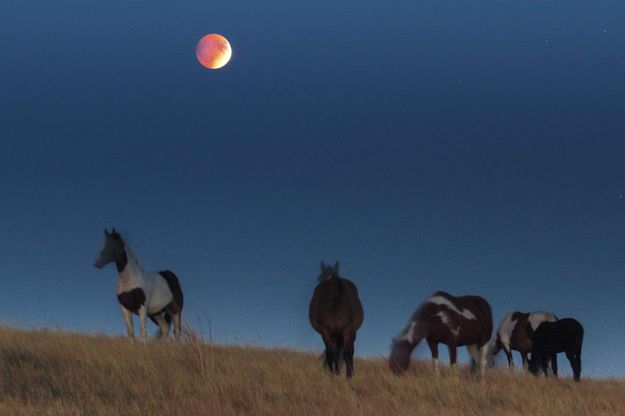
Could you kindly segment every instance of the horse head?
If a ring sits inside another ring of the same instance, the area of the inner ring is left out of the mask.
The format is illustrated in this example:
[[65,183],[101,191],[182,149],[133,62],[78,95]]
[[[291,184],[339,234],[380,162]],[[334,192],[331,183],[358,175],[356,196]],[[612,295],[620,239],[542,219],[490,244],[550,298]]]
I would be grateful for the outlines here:
[[407,339],[398,339],[402,337],[395,337],[392,342],[391,351],[388,364],[390,369],[394,374],[399,375],[405,372],[408,368],[410,364],[410,356],[414,347]]
[[105,227],[104,234],[104,239],[102,248],[96,258],[94,265],[97,268],[102,268],[108,264],[116,261],[120,259],[124,252],[125,246],[120,234],[113,227],[110,233]]
[[336,261],[334,266],[325,264],[324,261],[321,261],[320,266],[321,272],[318,278],[319,283],[320,282],[334,277],[339,277],[339,263],[340,262]]

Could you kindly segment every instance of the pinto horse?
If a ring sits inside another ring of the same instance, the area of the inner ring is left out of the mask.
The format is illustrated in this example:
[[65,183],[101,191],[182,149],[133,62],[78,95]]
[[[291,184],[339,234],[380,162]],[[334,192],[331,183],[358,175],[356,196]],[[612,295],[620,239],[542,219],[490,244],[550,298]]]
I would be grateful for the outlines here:
[[475,372],[479,366],[482,378],[485,371],[489,343],[493,327],[491,308],[487,301],[478,296],[469,296],[455,297],[445,292],[439,291],[430,296],[412,315],[407,325],[400,335],[394,338],[389,361],[390,369],[396,374],[402,374],[409,366],[411,353],[424,337],[431,351],[435,373],[439,374],[438,344],[442,343],[448,345],[451,367],[455,367],[456,361],[457,347],[466,346],[471,358],[471,371]]
[[117,291],[117,296],[127,327],[128,337],[134,338],[134,331],[132,314],[138,314],[140,318],[140,331],[142,339],[147,340],[146,323],[146,316],[159,326],[161,336],[168,337],[171,322],[173,321],[175,339],[179,341],[181,333],[181,314],[183,306],[183,295],[178,279],[174,273],[168,270],[156,272],[146,272],[119,233],[113,228],[111,232],[105,229],[104,244],[95,261],[94,267],[101,268],[110,263],[115,263],[119,276]]
[[490,360],[491,364],[494,364],[494,356],[503,348],[507,358],[509,368],[515,368],[513,360],[512,351],[518,351],[521,355],[523,368],[527,370],[528,366],[528,355],[532,349],[532,336],[539,325],[543,322],[554,322],[558,319],[555,314],[548,312],[543,312],[539,311],[526,313],[516,311],[507,314],[502,320],[491,345]]
[[346,364],[346,377],[351,379],[353,372],[354,343],[356,338],[356,333],[362,324],[364,317],[364,313],[355,284],[349,280],[339,276],[339,265],[337,261],[334,267],[328,266],[321,262],[321,272],[309,306],[309,319],[312,326],[322,337],[325,345],[325,364],[328,370],[332,371],[336,374],[340,373],[341,354]]
[[536,376],[541,368],[545,376],[547,376],[547,367],[550,360],[553,373],[557,378],[557,353],[565,352],[566,356],[569,361],[573,371],[575,381],[579,383],[581,375],[581,355],[584,332],[582,325],[576,320],[572,318],[566,318],[553,322],[544,322],[539,325],[532,338],[532,354],[529,366],[530,371]]

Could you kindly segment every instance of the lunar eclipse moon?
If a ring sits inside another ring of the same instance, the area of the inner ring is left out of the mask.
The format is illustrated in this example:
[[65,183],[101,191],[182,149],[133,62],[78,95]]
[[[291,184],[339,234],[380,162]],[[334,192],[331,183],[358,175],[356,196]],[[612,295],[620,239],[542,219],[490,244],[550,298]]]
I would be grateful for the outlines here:
[[199,62],[205,67],[211,69],[219,69],[226,65],[230,60],[232,53],[231,47],[227,39],[221,35],[217,34],[208,34],[201,38],[196,47],[196,56]]

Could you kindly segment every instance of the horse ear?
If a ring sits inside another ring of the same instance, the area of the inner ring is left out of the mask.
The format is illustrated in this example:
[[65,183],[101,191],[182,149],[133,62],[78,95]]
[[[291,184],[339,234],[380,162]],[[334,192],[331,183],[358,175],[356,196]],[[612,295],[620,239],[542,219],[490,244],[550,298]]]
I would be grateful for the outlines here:
[[114,227],[112,229],[112,234],[118,234]]
[[340,262],[336,261],[334,267],[335,271],[337,274],[338,276],[339,268],[339,263]]
[[110,234],[106,228],[105,227],[104,232],[105,237],[109,237],[110,235]]

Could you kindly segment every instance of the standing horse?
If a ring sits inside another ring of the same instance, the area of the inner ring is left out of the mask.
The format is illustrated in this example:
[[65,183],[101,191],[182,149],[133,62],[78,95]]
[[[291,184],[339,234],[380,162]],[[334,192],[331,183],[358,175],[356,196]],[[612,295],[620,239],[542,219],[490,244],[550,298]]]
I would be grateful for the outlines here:
[[525,313],[516,311],[507,314],[500,323],[498,329],[491,346],[491,364],[494,364],[494,356],[503,348],[507,358],[509,368],[514,368],[515,366],[513,361],[512,350],[518,351],[521,355],[523,368],[527,370],[528,366],[528,355],[532,349],[532,337],[537,327],[543,322],[554,322],[558,320],[555,314],[548,312],[535,312]]
[[485,371],[489,342],[493,328],[491,308],[487,301],[478,296],[469,296],[455,297],[445,292],[439,291],[430,296],[412,315],[405,329],[393,341],[392,350],[389,359],[389,366],[394,373],[399,374],[405,371],[409,366],[411,353],[424,337],[431,351],[435,373],[439,374],[438,343],[446,344],[449,350],[450,364],[453,368],[456,363],[457,346],[466,346],[471,358],[471,371],[476,372],[479,363],[482,378]]
[[173,319],[175,339],[179,340],[181,333],[181,314],[183,306],[183,294],[178,280],[175,274],[168,270],[156,272],[146,272],[119,233],[113,227],[112,232],[105,231],[104,244],[94,263],[94,267],[101,268],[110,263],[115,262],[119,277],[117,292],[117,297],[126,322],[128,337],[133,338],[134,332],[132,314],[138,314],[140,318],[140,326],[141,336],[145,341],[147,338],[146,325],[146,317],[150,318],[160,329],[161,336],[168,337],[171,322]]
[[339,263],[335,262],[335,267],[327,266],[321,261],[321,272],[309,306],[309,319],[312,326],[322,337],[325,345],[325,366],[336,374],[340,374],[340,361],[342,356],[346,364],[346,372],[347,378],[351,378],[353,373],[353,366],[354,344],[356,337],[356,333],[363,321],[364,315],[357,288],[353,282],[339,276]]
[[529,366],[530,371],[536,376],[541,368],[545,376],[547,376],[547,367],[550,360],[553,372],[557,378],[557,353],[565,352],[573,371],[575,381],[579,383],[581,374],[581,355],[584,332],[582,325],[576,320],[572,318],[565,318],[554,322],[544,322],[537,327],[532,339],[532,354]]

